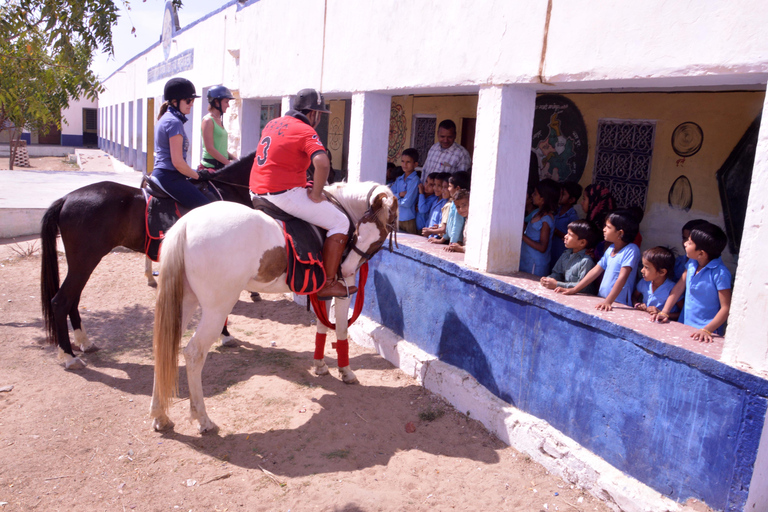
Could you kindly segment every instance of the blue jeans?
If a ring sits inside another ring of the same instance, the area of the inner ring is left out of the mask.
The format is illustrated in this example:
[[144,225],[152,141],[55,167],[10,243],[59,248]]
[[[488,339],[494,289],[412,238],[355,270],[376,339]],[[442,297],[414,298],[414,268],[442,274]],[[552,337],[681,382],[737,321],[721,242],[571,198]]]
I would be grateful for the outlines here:
[[152,176],[158,181],[165,191],[173,197],[178,203],[187,208],[192,209],[212,202],[196,188],[193,184],[188,181],[187,177],[176,170],[156,169],[152,171]]

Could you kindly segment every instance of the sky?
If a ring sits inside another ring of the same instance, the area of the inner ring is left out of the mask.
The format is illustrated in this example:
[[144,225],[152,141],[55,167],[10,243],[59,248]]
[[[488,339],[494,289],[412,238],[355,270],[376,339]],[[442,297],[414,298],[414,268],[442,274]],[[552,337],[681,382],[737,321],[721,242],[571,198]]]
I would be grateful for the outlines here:
[[[166,0],[129,0],[130,6],[130,11],[125,8],[122,0],[115,0],[116,4],[121,7],[117,24],[113,28],[114,57],[104,53],[95,54],[91,68],[102,81],[129,60],[159,40],[162,29],[162,21]],[[230,0],[183,0],[183,7],[178,11],[179,23],[182,28],[213,11],[225,4]],[[134,26],[136,30],[135,35],[130,32]]]

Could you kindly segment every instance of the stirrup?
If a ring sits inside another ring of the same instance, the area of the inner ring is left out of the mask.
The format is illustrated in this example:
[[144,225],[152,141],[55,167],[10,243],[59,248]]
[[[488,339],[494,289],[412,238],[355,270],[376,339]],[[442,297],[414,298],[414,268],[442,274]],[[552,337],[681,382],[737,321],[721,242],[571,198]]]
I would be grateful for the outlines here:
[[[345,280],[332,279],[334,280],[326,281],[322,289],[318,290],[316,295],[319,300],[327,301],[331,300],[335,298],[349,298],[352,294],[357,292],[357,287],[353,285],[347,285]],[[328,287],[334,286],[335,283],[340,283],[345,286],[346,294],[342,296],[338,296],[332,295],[325,297],[320,296],[319,292]],[[354,288],[354,291],[350,292],[350,288]]]

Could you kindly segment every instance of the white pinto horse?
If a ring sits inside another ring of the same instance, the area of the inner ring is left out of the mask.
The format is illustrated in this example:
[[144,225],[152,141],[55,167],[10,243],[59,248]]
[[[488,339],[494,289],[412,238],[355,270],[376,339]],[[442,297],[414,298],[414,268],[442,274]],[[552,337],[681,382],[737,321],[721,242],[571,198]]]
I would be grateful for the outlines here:
[[[155,313],[154,342],[155,365],[153,394],[150,413],[154,430],[164,430],[173,426],[166,412],[178,388],[178,356],[182,334],[199,304],[202,311],[197,330],[183,351],[186,365],[190,397],[190,421],[198,421],[201,434],[217,428],[206,413],[201,378],[202,370],[208,351],[217,338],[226,318],[236,303],[242,290],[271,293],[290,292],[286,280],[286,250],[282,225],[262,212],[232,202],[216,202],[193,210],[178,221],[167,233],[163,242],[158,293]],[[398,202],[388,187],[374,183],[335,184],[325,188],[326,194],[339,202],[356,226],[354,248],[341,266],[341,274],[349,284],[353,283],[357,269],[379,249],[397,226]],[[336,332],[340,374],[345,383],[358,382],[348,363],[347,315],[350,299],[336,299]],[[330,373],[323,357],[327,327],[318,321],[314,367],[317,375]]]

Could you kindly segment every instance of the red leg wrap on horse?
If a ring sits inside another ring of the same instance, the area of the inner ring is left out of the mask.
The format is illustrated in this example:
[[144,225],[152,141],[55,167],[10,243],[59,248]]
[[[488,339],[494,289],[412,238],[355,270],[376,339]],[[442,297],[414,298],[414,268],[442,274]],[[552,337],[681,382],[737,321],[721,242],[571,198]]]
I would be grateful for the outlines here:
[[324,359],[324,353],[327,333],[316,333],[315,348],[314,359]]
[[336,345],[337,354],[338,360],[338,364],[339,368],[349,366],[349,345],[348,340],[337,340]]

